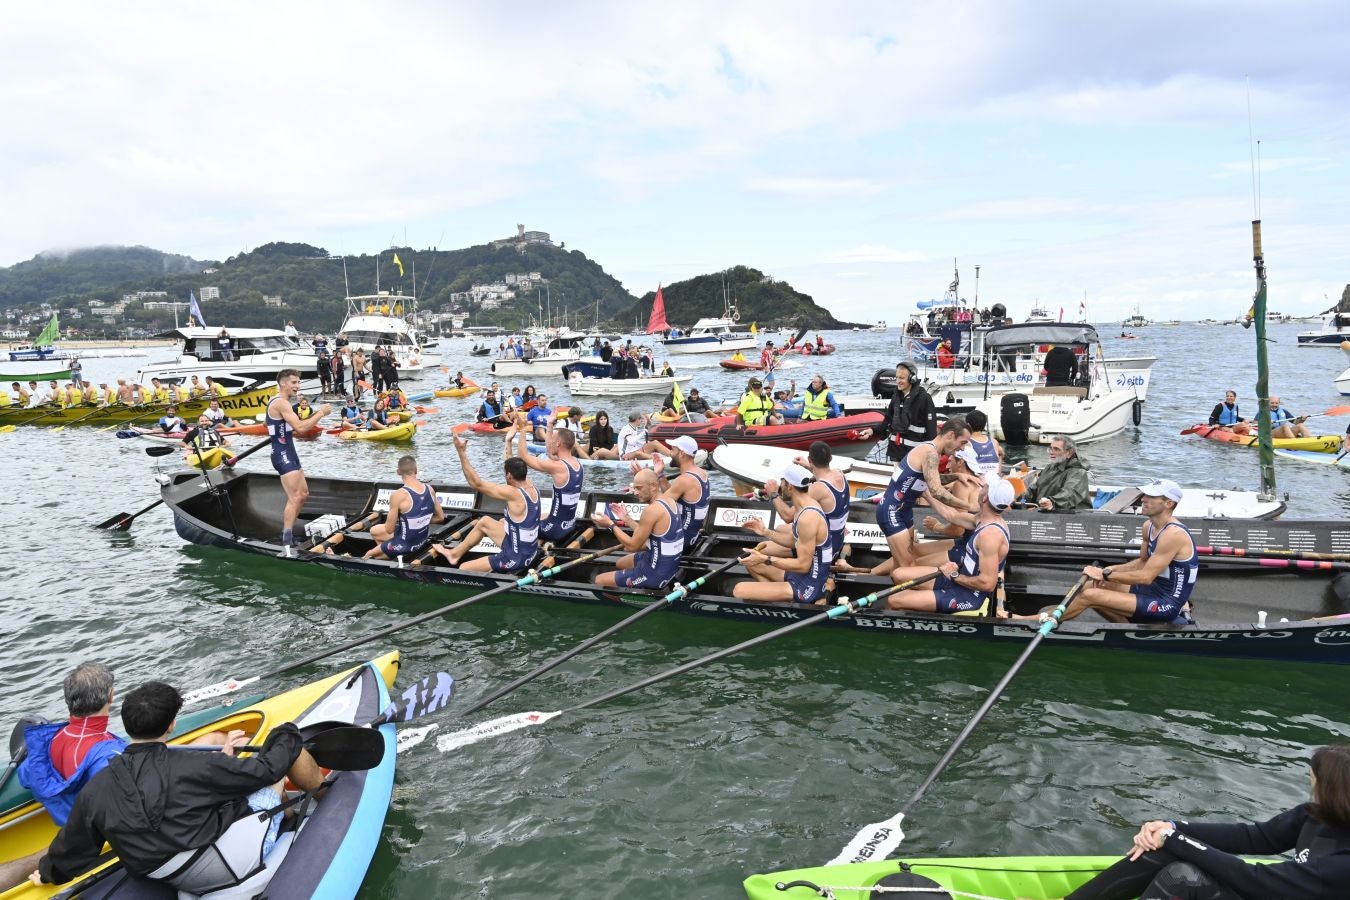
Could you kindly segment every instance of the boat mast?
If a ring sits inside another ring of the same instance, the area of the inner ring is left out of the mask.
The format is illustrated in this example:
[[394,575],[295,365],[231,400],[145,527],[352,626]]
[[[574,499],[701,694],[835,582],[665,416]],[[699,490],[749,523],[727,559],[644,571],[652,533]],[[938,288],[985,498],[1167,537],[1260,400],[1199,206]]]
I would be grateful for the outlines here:
[[1254,217],[1252,225],[1253,256],[1257,285],[1252,311],[1256,327],[1257,379],[1255,387],[1258,400],[1258,444],[1261,479],[1260,500],[1274,500],[1277,493],[1268,389],[1268,367],[1266,341],[1267,283],[1262,244],[1260,211],[1259,142],[1255,142],[1252,126],[1250,88],[1248,83],[1248,104],[1249,138],[1252,154],[1252,176]]

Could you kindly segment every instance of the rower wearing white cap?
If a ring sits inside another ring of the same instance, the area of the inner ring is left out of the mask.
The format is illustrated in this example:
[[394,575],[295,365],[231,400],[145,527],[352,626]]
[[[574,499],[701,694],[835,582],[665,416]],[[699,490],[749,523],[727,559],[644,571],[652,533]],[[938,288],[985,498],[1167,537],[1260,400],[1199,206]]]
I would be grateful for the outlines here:
[[684,551],[690,551],[700,536],[709,505],[710,491],[707,472],[698,465],[696,459],[699,449],[694,437],[681,435],[667,442],[673,453],[672,461],[678,470],[676,476],[668,478],[663,469],[662,457],[656,455],[653,460],[654,470],[660,480],[664,497],[675,502],[684,535]]
[[[941,573],[931,587],[914,588],[891,595],[887,601],[890,609],[946,613],[968,612],[980,609],[995,592],[1005,567],[1011,539],[1002,514],[1015,500],[1015,490],[1009,482],[996,477],[980,490],[980,513],[957,561],[947,560],[937,567]],[[890,576],[897,583],[932,574],[930,567],[897,567]]]
[[779,475],[779,495],[793,510],[792,532],[767,531],[768,541],[745,558],[746,568],[754,580],[738,583],[733,590],[733,596],[743,600],[812,603],[824,600],[833,556],[827,515],[808,490],[813,480],[808,470],[794,463],[786,466]]
[[1188,599],[1194,587],[1199,569],[1198,557],[1192,536],[1184,524],[1174,517],[1174,512],[1183,495],[1182,489],[1172,480],[1161,479],[1142,486],[1142,512],[1148,519],[1142,530],[1143,541],[1138,558],[1119,565],[1102,567],[1086,566],[1082,573],[1092,580],[1067,607],[1063,619],[1070,619],[1092,608],[1111,622],[1190,624]]

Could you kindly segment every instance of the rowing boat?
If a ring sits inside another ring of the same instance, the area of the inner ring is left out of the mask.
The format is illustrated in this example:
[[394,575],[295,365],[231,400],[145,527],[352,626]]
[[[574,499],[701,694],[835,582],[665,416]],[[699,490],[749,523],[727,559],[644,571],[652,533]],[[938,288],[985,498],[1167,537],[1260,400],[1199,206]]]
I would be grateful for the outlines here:
[[[1286,511],[1287,505],[1278,499],[1263,499],[1258,492],[1195,487],[1186,487],[1175,515],[1188,520],[1196,518],[1273,519]],[[802,455],[800,451],[783,448],[728,444],[714,449],[711,458],[713,466],[731,478],[734,490],[741,494],[760,488],[782,468]],[[1069,518],[1095,517],[1105,514],[1140,515],[1142,495],[1138,488],[1097,484],[1092,486],[1094,509],[1090,511],[1045,513],[1034,511],[1008,514],[1015,517],[1062,521]],[[858,499],[875,499],[885,488],[896,468],[893,464],[836,458],[831,466],[847,475],[851,497]],[[1332,461],[1330,454],[1312,454]]]
[[[379,842],[392,793],[396,755],[394,725],[380,726],[386,748],[382,763],[367,771],[339,772],[323,796],[315,801],[299,830],[284,832],[267,860],[266,878],[254,876],[238,896],[266,895],[275,898],[352,898],[357,892]],[[294,721],[306,737],[339,725],[363,724],[376,718],[389,702],[389,689],[398,670],[399,654],[392,652],[354,668],[264,699],[241,702],[179,719],[180,729],[170,743],[186,744],[212,733],[241,729],[251,734],[250,743],[260,744],[276,723]],[[56,825],[40,805],[19,793],[0,815],[5,856],[16,858],[46,848],[56,833]],[[178,892],[164,883],[132,878],[114,863],[106,867],[107,875],[80,897],[114,897],[118,900],[174,900]],[[62,885],[34,886],[27,883],[0,895],[3,900],[35,900],[60,893]]]
[[[1277,449],[1298,450],[1328,453],[1339,452],[1341,444],[1340,435],[1319,435],[1303,438],[1272,438],[1272,446]],[[1220,426],[1199,425],[1183,430],[1183,434],[1193,433],[1208,440],[1252,448],[1258,446],[1258,436],[1254,434],[1240,434]]]
[[884,415],[875,411],[807,422],[749,427],[711,423],[663,423],[649,428],[649,438],[665,443],[681,434],[693,437],[701,449],[711,451],[722,444],[750,444],[758,446],[785,447],[805,452],[814,441],[823,441],[831,446],[834,453],[846,456],[863,456],[877,443],[876,430],[884,423]]
[[416,421],[409,421],[377,430],[344,430],[337,435],[341,440],[394,441],[411,439],[420,423]]
[[[40,425],[66,425],[78,422],[85,425],[104,426],[156,419],[163,415],[169,403],[153,403],[134,406],[115,404],[105,407],[81,405],[57,409],[53,407],[39,407],[19,409],[10,408],[0,409],[0,425],[20,425],[41,415]],[[275,386],[236,393],[219,398],[221,406],[230,418],[259,417],[264,416],[268,402],[275,396]],[[198,399],[176,403],[177,411],[184,419],[193,420],[209,407],[209,400]]]
[[[1281,560],[1286,566],[1217,555],[1202,558],[1202,575],[1191,598],[1201,625],[1117,625],[1081,618],[1062,624],[1049,638],[1050,644],[1216,657],[1255,658],[1350,664],[1350,586],[1334,579],[1337,564]],[[179,536],[188,542],[275,559],[285,492],[275,474],[225,469],[208,484],[189,472],[171,476],[161,490]],[[1038,551],[1010,561],[1007,572],[1007,601],[1010,612],[1027,615],[1058,602],[1084,565],[1104,556],[1098,544],[1075,547],[1078,522],[1048,516],[1022,527],[1012,522],[1014,548]],[[454,598],[512,584],[516,576],[458,570],[441,561],[362,559],[372,540],[367,533],[352,533],[340,544],[350,555],[302,552],[275,564],[316,565],[345,573],[375,574],[440,586]],[[1034,635],[1034,625],[995,618],[871,610],[831,620],[829,627],[852,628],[872,634],[905,635],[1022,645]],[[683,559],[679,579],[687,582],[746,552],[758,539],[740,524],[753,516],[771,526],[778,523],[773,507],[758,501],[719,497],[712,500],[702,533]],[[1350,545],[1350,523],[1261,522],[1261,534],[1241,532],[1238,522],[1223,520],[1193,527],[1197,542],[1231,549],[1234,534],[1244,534],[1249,544],[1234,552],[1258,554],[1268,546],[1330,551]],[[731,586],[747,577],[743,567],[713,577],[699,594],[673,606],[676,611],[726,620],[779,625],[817,615],[821,607],[788,603],[754,603],[731,598]],[[385,513],[398,483],[312,477],[301,523],[332,513],[353,522],[372,513]],[[568,577],[510,591],[515,599],[533,596],[611,606],[649,604],[660,592],[633,588],[603,589],[591,583],[596,574],[613,568],[615,557],[607,556],[571,569]],[[432,535],[445,541],[481,514],[501,515],[503,504],[460,486],[434,486],[448,518]],[[850,562],[871,566],[889,551],[866,511],[845,537]],[[1096,538],[1137,547],[1142,519],[1100,517]],[[641,513],[629,494],[595,491],[581,497],[579,522],[617,502],[627,503],[630,517]],[[891,585],[887,578],[837,573],[835,596],[857,597]],[[608,535],[556,555],[603,546]],[[490,541],[472,547],[471,553],[494,552]],[[1103,557],[1128,557],[1131,552],[1122,548]],[[552,492],[540,490],[545,510]]]

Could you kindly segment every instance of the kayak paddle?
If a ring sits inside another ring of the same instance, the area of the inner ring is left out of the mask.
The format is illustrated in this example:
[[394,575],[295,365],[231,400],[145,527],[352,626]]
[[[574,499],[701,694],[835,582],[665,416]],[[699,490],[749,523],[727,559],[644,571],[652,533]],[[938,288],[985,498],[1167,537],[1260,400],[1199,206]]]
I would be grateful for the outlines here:
[[11,734],[9,744],[10,760],[0,777],[0,791],[4,788],[12,774],[27,756],[27,747],[25,737],[26,728],[34,725],[47,724],[48,720],[44,717],[33,715],[27,715],[19,719]]

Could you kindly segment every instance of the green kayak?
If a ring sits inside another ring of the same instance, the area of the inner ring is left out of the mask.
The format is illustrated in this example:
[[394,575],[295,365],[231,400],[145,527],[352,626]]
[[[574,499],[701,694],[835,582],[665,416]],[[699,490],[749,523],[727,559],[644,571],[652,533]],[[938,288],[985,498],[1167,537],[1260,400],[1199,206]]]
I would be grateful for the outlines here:
[[[998,898],[1036,900],[1060,899],[1121,858],[1117,856],[1056,856],[890,859],[874,862],[800,869],[750,876],[743,884],[749,900],[799,900],[819,896],[832,896],[840,900],[888,900],[892,898],[921,897],[925,900],[970,895]],[[932,887],[935,892],[872,892],[880,885],[911,888]],[[818,888],[830,888],[831,894],[822,894],[805,884],[780,891],[776,885],[804,881]],[[941,893],[943,889],[959,892],[953,894]]]

